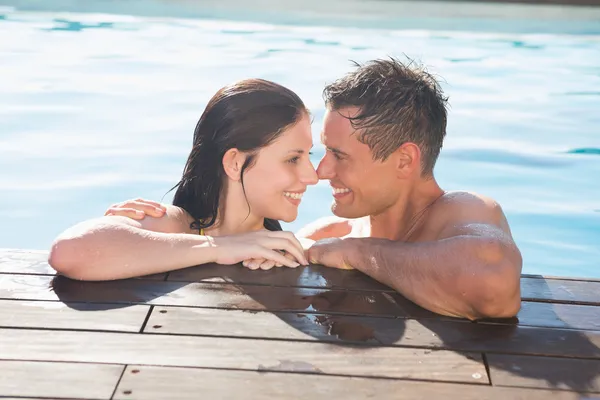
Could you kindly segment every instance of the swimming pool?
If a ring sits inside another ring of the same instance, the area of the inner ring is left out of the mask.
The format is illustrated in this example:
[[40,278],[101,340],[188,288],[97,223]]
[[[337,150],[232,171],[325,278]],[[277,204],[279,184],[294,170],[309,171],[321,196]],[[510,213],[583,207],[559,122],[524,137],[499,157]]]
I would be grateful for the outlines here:
[[[460,28],[446,29],[421,29],[416,25],[380,28],[344,26],[326,27],[315,24],[280,25],[232,20],[124,15],[115,13],[23,10],[4,6],[0,13],[0,247],[47,249],[56,234],[79,220],[101,215],[108,204],[136,196],[159,199],[177,182],[189,150],[194,126],[210,96],[222,85],[249,76],[274,80],[298,92],[315,116],[313,132],[317,145],[324,111],[320,93],[324,85],[350,69],[350,59],[360,61],[402,53],[419,60],[445,79],[443,86],[450,99],[448,136],[435,172],[444,190],[470,189],[494,197],[502,204],[524,257],[524,272],[600,278],[600,55],[600,28],[593,21],[581,32],[567,34],[556,31],[543,33]],[[315,218],[329,214],[330,190],[325,182],[309,190],[300,209],[300,219],[286,227],[292,230]],[[318,144],[313,154],[315,166],[324,150]]]

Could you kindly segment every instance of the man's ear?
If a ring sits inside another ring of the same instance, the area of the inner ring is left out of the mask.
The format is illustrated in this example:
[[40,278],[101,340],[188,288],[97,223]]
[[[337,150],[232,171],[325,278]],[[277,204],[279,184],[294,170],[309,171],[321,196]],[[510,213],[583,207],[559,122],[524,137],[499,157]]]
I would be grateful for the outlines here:
[[404,178],[412,175],[417,170],[420,174],[421,164],[421,150],[415,143],[407,142],[400,146],[394,153],[395,162],[397,171],[400,177]]
[[236,148],[228,149],[223,158],[222,162],[225,172],[230,179],[234,181],[240,181],[241,179],[242,166],[243,166],[246,159],[247,155]]

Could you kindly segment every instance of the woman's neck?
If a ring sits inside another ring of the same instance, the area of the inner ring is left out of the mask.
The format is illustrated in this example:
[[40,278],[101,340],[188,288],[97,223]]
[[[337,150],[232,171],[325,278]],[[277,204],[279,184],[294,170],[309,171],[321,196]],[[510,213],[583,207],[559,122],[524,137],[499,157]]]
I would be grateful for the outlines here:
[[224,192],[221,197],[217,219],[214,225],[204,230],[209,234],[217,236],[231,235],[264,229],[264,217],[260,217],[251,212],[243,192],[243,188],[232,185],[233,187],[224,188]]

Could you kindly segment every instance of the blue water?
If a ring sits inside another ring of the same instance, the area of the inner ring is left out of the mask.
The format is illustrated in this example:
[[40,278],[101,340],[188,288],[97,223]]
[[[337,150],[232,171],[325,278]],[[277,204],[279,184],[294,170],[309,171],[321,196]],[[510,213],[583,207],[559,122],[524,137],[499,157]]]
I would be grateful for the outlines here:
[[[170,201],[172,194],[165,194],[178,179],[190,148],[194,126],[210,96],[222,85],[247,77],[260,77],[276,81],[298,92],[314,114],[313,134],[317,144],[324,111],[321,95],[322,86],[351,69],[350,59],[361,61],[390,55],[415,57],[444,79],[443,87],[450,98],[448,137],[434,174],[446,190],[470,189],[496,198],[504,208],[524,257],[524,272],[600,278],[600,31],[582,35],[414,29],[381,30],[361,28],[277,25],[236,21],[165,18],[83,13],[18,11],[7,6],[0,10],[0,247],[46,249],[59,232],[78,221],[101,215],[110,203],[139,196]],[[329,215],[330,191],[326,181],[309,190],[300,209],[300,219],[286,227],[293,230],[318,217]],[[315,166],[324,150],[318,144],[313,155]]]

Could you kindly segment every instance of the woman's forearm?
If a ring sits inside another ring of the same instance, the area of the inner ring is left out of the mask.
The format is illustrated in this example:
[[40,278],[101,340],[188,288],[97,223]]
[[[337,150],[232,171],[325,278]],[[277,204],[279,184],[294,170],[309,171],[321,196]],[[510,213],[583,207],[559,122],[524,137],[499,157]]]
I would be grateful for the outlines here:
[[150,231],[139,227],[139,222],[123,217],[104,217],[78,224],[61,234],[53,244],[49,258],[49,264],[58,272],[73,279],[86,280],[108,280],[129,278],[164,272],[216,261],[216,249],[210,237],[181,233],[165,233]]

